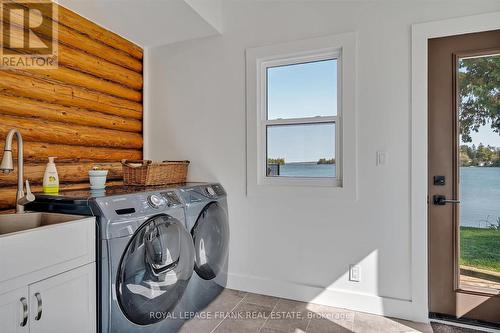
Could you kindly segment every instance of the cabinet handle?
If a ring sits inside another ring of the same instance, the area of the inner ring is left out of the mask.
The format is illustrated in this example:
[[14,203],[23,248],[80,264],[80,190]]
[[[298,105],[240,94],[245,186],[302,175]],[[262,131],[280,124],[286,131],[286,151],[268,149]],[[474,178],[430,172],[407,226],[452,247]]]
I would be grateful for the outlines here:
[[40,320],[42,316],[42,301],[40,293],[36,292],[35,295],[34,295],[37,300],[37,315],[35,316],[35,320]]
[[25,297],[22,297],[20,300],[21,303],[23,308],[23,318],[20,324],[21,327],[25,327],[27,323],[28,317],[28,306],[27,301]]

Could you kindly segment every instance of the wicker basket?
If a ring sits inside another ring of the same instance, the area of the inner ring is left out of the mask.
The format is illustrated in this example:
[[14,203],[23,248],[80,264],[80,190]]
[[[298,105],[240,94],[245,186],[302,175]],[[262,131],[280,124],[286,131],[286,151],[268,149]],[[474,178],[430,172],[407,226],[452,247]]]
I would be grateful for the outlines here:
[[124,185],[138,185],[142,186],[155,185],[161,185],[181,183],[185,182],[186,180],[189,161],[169,161],[155,162],[148,160],[122,160],[123,175]]

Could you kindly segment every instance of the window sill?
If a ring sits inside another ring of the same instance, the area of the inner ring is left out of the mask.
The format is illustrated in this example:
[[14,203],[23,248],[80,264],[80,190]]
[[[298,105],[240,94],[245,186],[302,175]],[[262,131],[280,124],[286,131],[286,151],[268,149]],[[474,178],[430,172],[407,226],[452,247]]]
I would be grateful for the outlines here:
[[316,183],[311,183],[309,179],[293,179],[294,181],[287,179],[263,179],[259,182],[254,178],[255,182],[247,183],[247,197],[307,197],[311,198],[322,197],[326,197],[341,201],[348,201],[352,202],[357,200],[357,192],[355,186],[352,182],[350,184],[336,179],[326,182],[323,178]]
[[262,177],[258,182],[258,186],[272,186],[295,187],[312,187],[310,188],[319,187],[326,187],[335,188],[342,187],[342,180],[335,178],[329,178],[299,177],[285,177]]

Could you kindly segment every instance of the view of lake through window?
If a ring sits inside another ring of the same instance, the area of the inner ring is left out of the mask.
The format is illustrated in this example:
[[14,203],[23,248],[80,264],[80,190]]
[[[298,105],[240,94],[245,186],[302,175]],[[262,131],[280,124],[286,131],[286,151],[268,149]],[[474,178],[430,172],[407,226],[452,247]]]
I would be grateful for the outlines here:
[[500,55],[465,58],[459,59],[458,74],[460,142],[460,221],[460,260],[461,284],[471,285],[476,287],[500,289],[500,132]]
[[266,127],[267,153],[267,167],[266,176],[271,177],[333,178],[337,176],[336,159],[337,89],[337,58],[318,61],[272,67],[267,68],[267,123]]

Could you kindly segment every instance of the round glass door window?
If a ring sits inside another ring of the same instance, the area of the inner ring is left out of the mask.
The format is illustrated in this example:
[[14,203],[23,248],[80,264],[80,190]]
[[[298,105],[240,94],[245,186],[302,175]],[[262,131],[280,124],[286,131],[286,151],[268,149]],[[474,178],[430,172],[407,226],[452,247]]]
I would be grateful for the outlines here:
[[128,319],[137,324],[142,325],[152,324],[165,319],[161,316],[155,316],[150,313],[167,313],[173,310],[181,298],[192,275],[194,262],[194,250],[191,237],[181,222],[167,215],[160,215],[150,219],[139,228],[128,244],[121,261],[116,284],[118,301],[122,310]]
[[191,232],[193,238],[195,251],[195,271],[200,277],[206,280],[210,280],[216,277],[223,269],[228,256],[229,226],[225,210],[220,207],[218,203],[212,202],[206,206],[200,214]]

